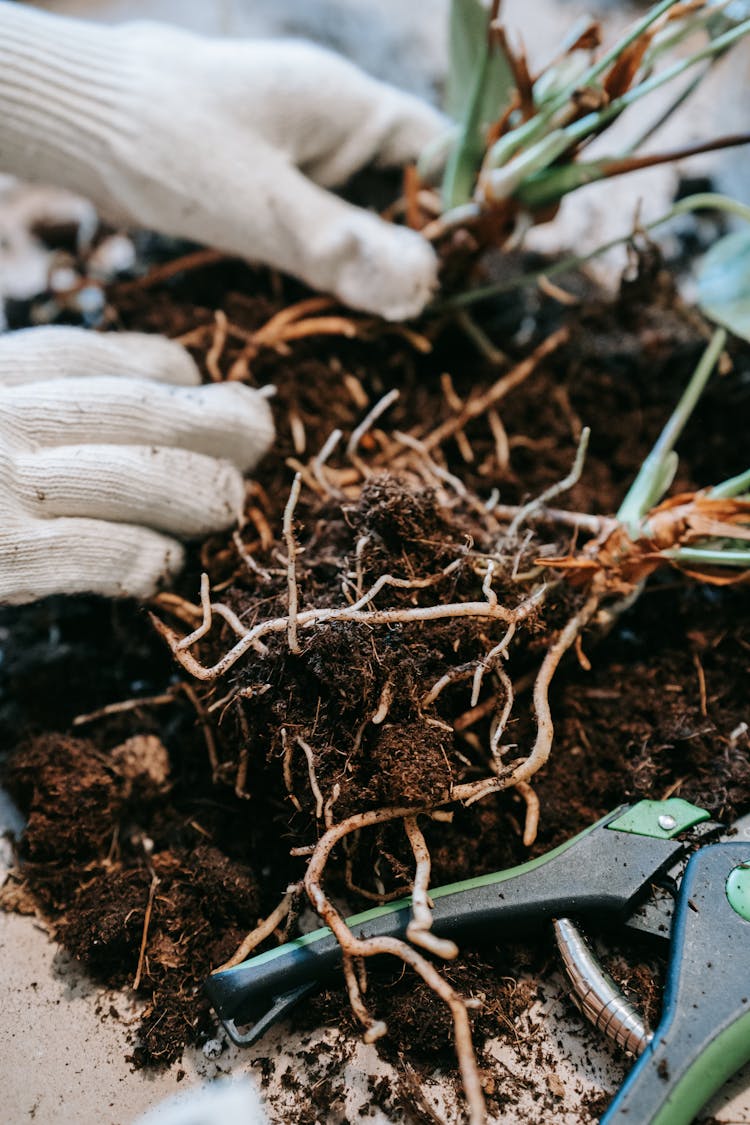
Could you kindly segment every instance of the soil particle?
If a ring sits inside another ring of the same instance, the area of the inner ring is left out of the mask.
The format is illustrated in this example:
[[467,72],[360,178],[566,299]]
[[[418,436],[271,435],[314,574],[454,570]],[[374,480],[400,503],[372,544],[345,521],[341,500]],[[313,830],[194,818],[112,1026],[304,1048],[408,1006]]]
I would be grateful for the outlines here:
[[152,882],[156,888],[149,920],[139,993],[151,998],[141,1025],[142,1040],[132,1057],[135,1064],[170,1063],[179,1057],[185,1042],[197,1040],[206,1025],[207,1007],[198,990],[209,971],[232,953],[258,913],[258,886],[252,871],[204,840],[191,848],[161,846],[160,836],[175,832],[181,816],[170,804],[165,782],[164,747],[152,739],[117,746],[107,755],[90,741],[49,734],[29,742],[13,755],[6,772],[8,787],[28,817],[21,850],[24,878],[43,908],[54,913],[57,939],[99,979],[115,987],[132,986],[137,970]]
[[448,743],[445,731],[435,727],[425,728],[423,723],[411,723],[407,722],[383,724],[369,745],[369,754],[378,780],[378,797],[385,805],[423,805],[435,800],[450,787],[452,775],[446,750]]
[[403,550],[428,546],[443,523],[434,491],[429,488],[414,486],[419,483],[384,473],[372,478],[364,484],[358,502],[347,511],[352,528],[360,535],[376,537],[382,544],[389,556],[398,557]]
[[91,743],[62,735],[46,734],[19,749],[8,764],[4,774],[4,784],[28,817],[25,835],[27,855],[32,862],[68,863],[72,860],[85,860],[108,844],[125,802],[125,787],[112,762]]

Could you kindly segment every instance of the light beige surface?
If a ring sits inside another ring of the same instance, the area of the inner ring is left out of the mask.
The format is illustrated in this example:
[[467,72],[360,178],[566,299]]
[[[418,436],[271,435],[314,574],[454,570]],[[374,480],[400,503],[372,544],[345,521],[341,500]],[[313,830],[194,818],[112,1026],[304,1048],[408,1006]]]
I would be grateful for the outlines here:
[[[3,1080],[1,1120],[8,1125],[130,1125],[137,1116],[166,1098],[199,1082],[224,1075],[257,1074],[252,1061],[271,1058],[274,1076],[268,1089],[270,1116],[274,1122],[295,1122],[295,1100],[280,1079],[288,1068],[303,1081],[316,1081],[315,1063],[307,1061],[303,1071],[297,1053],[314,1054],[317,1043],[336,1048],[341,1039],[332,1028],[294,1036],[282,1025],[249,1051],[226,1047],[215,1062],[199,1051],[188,1051],[180,1064],[163,1074],[134,1071],[125,1060],[131,1049],[129,1021],[136,1015],[127,996],[100,989],[56,946],[34,919],[0,914],[0,1044]],[[562,983],[556,975],[544,987],[544,999],[537,1000],[517,1025],[517,1042],[491,1041],[482,1063],[499,1087],[516,1092],[520,1081],[528,1090],[495,1121],[499,1125],[538,1125],[537,1091],[552,1087],[557,1095],[558,1112],[544,1114],[549,1125],[579,1125],[582,1100],[602,1089],[612,1090],[624,1075],[600,1036],[591,1033],[562,1000]],[[342,1089],[341,1103],[320,1125],[343,1125],[360,1119],[359,1109],[368,1102],[367,1076],[376,1072],[396,1079],[393,1069],[378,1059],[374,1048],[359,1044],[342,1051],[342,1061],[330,1073],[333,1089]],[[724,1125],[747,1125],[750,1118],[750,1071],[746,1069],[706,1111]],[[427,1085],[426,1096],[448,1122],[456,1121],[457,1105],[437,1076]],[[376,1109],[365,1118],[373,1125],[387,1125],[388,1117]],[[321,1074],[328,1071],[326,1050],[319,1052],[324,1063]]]
[[[4,1121],[16,1125],[33,1120],[38,1125],[74,1122],[78,1125],[128,1125],[138,1114],[190,1084],[222,1074],[252,1073],[253,1058],[272,1057],[276,1078],[271,1085],[272,1114],[276,1121],[293,1121],[294,1103],[278,1080],[289,1065],[304,1078],[294,1055],[311,1041],[335,1045],[338,1035],[328,1028],[315,1035],[291,1036],[282,1026],[249,1052],[227,1047],[215,1063],[198,1051],[187,1051],[181,1064],[164,1075],[133,1071],[124,1058],[131,1051],[128,1023],[135,1016],[128,997],[97,988],[32,919],[0,914],[0,1037],[6,1081],[4,1085]],[[507,1082],[507,1073],[529,1079],[529,1094],[499,1122],[536,1121],[533,1097],[540,1076],[532,1061],[539,1051],[560,1061],[549,1073],[556,1072],[567,1088],[554,1122],[567,1125],[579,1120],[576,1110],[580,1097],[619,1077],[597,1038],[585,1036],[586,1056],[576,1068],[570,1058],[566,1035],[558,1046],[560,1004],[553,987],[550,1000],[535,1006],[517,1030],[521,1039],[533,1036],[535,1050],[517,1052],[504,1043],[494,1043],[489,1050],[497,1083]],[[390,1066],[379,1061],[373,1048],[358,1045],[333,1075],[333,1083],[346,1089],[344,1116],[331,1117],[330,1121],[356,1120],[358,1107],[367,1103],[367,1075],[376,1072],[396,1077]],[[456,1107],[437,1079],[428,1089],[430,1100],[452,1120]],[[388,1118],[377,1110],[368,1120],[375,1125],[385,1125]],[[186,1072],[180,1084],[176,1074]]]

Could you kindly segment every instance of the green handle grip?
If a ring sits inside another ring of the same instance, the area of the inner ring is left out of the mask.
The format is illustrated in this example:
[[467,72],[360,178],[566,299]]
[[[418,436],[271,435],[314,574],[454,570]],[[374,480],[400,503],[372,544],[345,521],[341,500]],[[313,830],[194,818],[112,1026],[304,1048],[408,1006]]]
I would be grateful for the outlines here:
[[[563,915],[624,918],[648,883],[683,851],[685,845],[672,837],[685,827],[677,821],[666,831],[656,823],[670,803],[643,802],[635,806],[621,808],[546,855],[511,869],[474,878],[432,890],[434,933],[445,938],[460,938],[467,933],[496,935]],[[237,1023],[251,1022],[263,1005],[326,976],[340,964],[340,948],[330,929],[324,928],[258,955],[235,967],[212,975],[204,986],[220,1018]],[[357,937],[403,937],[412,913],[410,898],[388,906],[375,908],[346,920]],[[689,806],[694,821],[708,815]]]

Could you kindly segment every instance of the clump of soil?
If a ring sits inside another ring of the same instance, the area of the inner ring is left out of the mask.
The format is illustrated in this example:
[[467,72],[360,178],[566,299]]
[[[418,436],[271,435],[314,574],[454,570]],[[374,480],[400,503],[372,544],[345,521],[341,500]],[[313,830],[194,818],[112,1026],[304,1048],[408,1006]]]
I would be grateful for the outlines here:
[[[149,1003],[142,1017],[140,1039],[133,1056],[136,1063],[171,1063],[180,1056],[182,1044],[211,1029],[204,1008],[195,997],[210,969],[233,951],[244,932],[245,921],[258,909],[258,885],[251,869],[205,841],[189,847],[175,843],[178,824],[165,822],[165,806],[173,788],[157,770],[163,764],[164,748],[152,738],[149,754],[139,754],[133,740],[104,754],[90,740],[47,734],[19,747],[11,756],[4,774],[5,785],[29,818],[24,835],[24,863],[19,876],[32,888],[40,906],[56,918],[55,931],[62,944],[98,977],[117,987],[132,986],[136,977]],[[165,831],[174,837],[171,846],[166,846]]]
[[[0,624],[10,630],[0,698],[0,717],[11,751],[4,778],[30,821],[20,845],[19,874],[56,922],[59,939],[103,981],[138,987],[148,1004],[133,1059],[139,1064],[169,1063],[210,1029],[199,984],[302,876],[305,862],[290,849],[315,842],[326,822],[384,805],[427,806],[453,785],[488,775],[492,709],[467,725],[473,669],[508,626],[476,618],[409,619],[379,624],[324,620],[299,632],[299,652],[290,652],[286,630],[269,634],[221,677],[185,692],[165,649],[136,607],[119,607],[117,629],[100,601],[81,599],[36,610],[37,619],[4,610]],[[480,328],[508,357],[504,363],[451,315],[418,324],[418,338],[361,317],[354,337],[311,336],[280,348],[247,349],[247,337],[304,293],[274,276],[230,261],[179,274],[153,286],[131,281],[109,292],[108,316],[115,326],[185,336],[203,371],[226,375],[240,363],[247,382],[275,385],[278,442],[252,487],[241,549],[225,535],[197,547],[179,590],[195,603],[200,569],[207,570],[218,599],[247,626],[288,613],[287,546],[281,527],[293,469],[306,470],[335,427],[343,431],[341,451],[369,408],[391,389],[400,391],[387,416],[364,435],[357,450],[366,479],[350,478],[351,463],[338,451],[322,473],[325,486],[305,488],[294,514],[300,611],[351,605],[385,573],[413,584],[385,587],[373,605],[408,611],[484,598],[477,559],[496,559],[492,587],[500,602],[513,608],[528,595],[537,557],[569,549],[572,531],[544,523],[526,524],[512,544],[473,497],[514,505],[536,495],[569,472],[583,423],[593,428],[587,464],[565,505],[584,513],[613,513],[670,411],[705,342],[706,326],[680,303],[657,261],[651,259],[613,305],[592,295],[569,311],[546,298],[486,305],[475,313]],[[678,793],[728,818],[750,807],[747,712],[747,589],[702,588],[675,574],[657,579],[609,635],[584,638],[590,670],[571,657],[558,672],[550,697],[557,733],[549,766],[533,780],[543,811],[534,854],[563,840],[624,799]],[[520,839],[525,809],[517,794],[504,793],[423,825],[433,862],[433,886],[510,865],[529,856]],[[733,373],[715,381],[682,441],[679,489],[711,484],[744,469],[741,418],[748,399],[748,356],[737,352]],[[477,1042],[511,1028],[528,994],[514,982],[522,970],[546,972],[549,949],[543,940],[526,951],[490,943],[445,969],[456,987],[484,998],[474,1022]],[[360,833],[328,865],[326,887],[353,910],[410,885],[413,859],[400,822]],[[407,974],[396,986],[375,975],[367,1003],[391,1028],[382,1050],[422,1066],[449,1065],[449,1021],[441,1005]],[[397,430],[423,437],[565,321],[572,337],[503,400],[496,417],[486,413],[441,446],[440,475],[409,458],[382,463]],[[516,701],[503,741],[506,762],[525,756],[534,738],[529,675],[582,596],[562,583],[520,625],[509,649]],[[39,712],[28,645],[41,614],[82,671],[65,695],[48,696]],[[172,691],[171,702],[89,720],[85,739],[71,739],[71,720],[111,701]],[[207,666],[220,658],[238,638],[218,620],[192,652]],[[170,770],[148,768],[122,744],[145,733],[166,746]],[[340,1021],[346,1001],[328,990],[298,1013],[301,1023]],[[234,325],[217,360],[214,344],[216,308]],[[425,695],[448,672],[470,669],[427,704]],[[192,628],[161,604],[157,614],[182,634]],[[503,699],[489,669],[480,699]]]

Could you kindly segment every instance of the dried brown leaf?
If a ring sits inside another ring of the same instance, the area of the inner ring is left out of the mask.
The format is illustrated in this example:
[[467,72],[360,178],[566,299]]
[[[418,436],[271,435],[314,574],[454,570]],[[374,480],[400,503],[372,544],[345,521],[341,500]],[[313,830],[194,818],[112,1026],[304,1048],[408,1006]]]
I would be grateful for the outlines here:
[[603,86],[604,90],[610,99],[618,98],[630,88],[641,65],[644,56],[651,42],[654,33],[653,29],[648,29],[627,48],[622,53],[615,61],[604,79]]

